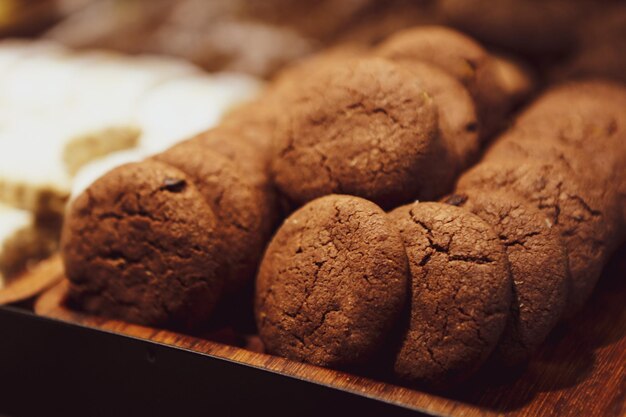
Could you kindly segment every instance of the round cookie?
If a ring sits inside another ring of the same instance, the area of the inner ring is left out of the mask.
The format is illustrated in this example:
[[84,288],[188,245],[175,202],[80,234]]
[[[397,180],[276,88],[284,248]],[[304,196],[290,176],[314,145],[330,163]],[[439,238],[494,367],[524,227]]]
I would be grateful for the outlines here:
[[394,370],[397,376],[407,382],[435,387],[448,387],[463,380],[480,367],[494,349],[502,333],[509,314],[512,286],[504,247],[490,226],[477,216],[463,209],[442,203],[415,203],[397,208],[388,214],[402,235],[409,260],[411,276],[411,289],[410,320],[395,359]]
[[376,54],[397,62],[414,62],[419,61],[429,63],[438,67],[447,72],[467,87],[477,106],[482,129],[481,134],[484,138],[498,128],[504,116],[509,110],[510,104],[505,92],[498,83],[499,74],[492,58],[484,48],[472,39],[457,31],[443,26],[422,26],[398,32],[390,37],[377,48]]
[[513,367],[525,362],[544,340],[560,319],[566,304],[570,282],[566,251],[558,231],[541,211],[513,194],[499,191],[480,192],[474,191],[465,191],[448,197],[442,201],[465,209],[477,215],[492,227],[503,244],[505,248],[513,282],[513,300],[509,317],[503,334],[491,358],[498,364]]
[[69,299],[77,306],[85,311],[146,325],[173,327],[191,327],[205,322],[210,316],[222,292],[224,268],[220,260],[223,249],[218,232],[218,223],[215,215],[190,177],[176,168],[154,161],[124,165],[108,173],[95,182],[74,201],[66,215],[62,233],[61,250],[67,276],[70,282]]
[[[617,83],[592,80],[566,83],[552,88],[545,93],[523,112],[519,116],[515,122],[514,127],[518,135],[543,135],[543,137],[552,137],[563,142],[581,147],[587,150],[602,152],[607,149],[610,153],[616,146],[621,150],[626,149],[625,138],[622,134],[626,131],[626,115],[622,110],[626,104],[626,88]],[[616,144],[616,139],[622,140]]]
[[349,59],[340,65],[327,66],[311,75],[292,98],[277,128],[272,173],[279,190],[293,202],[298,205],[324,195],[342,193],[365,197],[387,208],[415,198],[432,198],[441,192],[441,185],[433,175],[433,167],[441,162],[443,149],[438,135],[436,106],[414,77],[402,67],[380,58]]
[[[622,179],[622,168],[626,162],[626,152],[623,156],[618,152],[605,152],[601,158],[590,157],[589,153],[579,148],[549,137],[517,135],[517,131],[510,131],[499,137],[497,141],[489,148],[483,157],[483,161],[492,162],[510,161],[519,163],[527,161],[541,161],[563,166],[568,170],[585,175],[588,182],[596,188],[601,188],[619,194],[619,184]],[[626,202],[626,193],[619,198]],[[623,220],[621,226],[616,225],[619,229],[624,230]],[[620,244],[619,239],[615,241],[616,245]]]
[[405,304],[408,288],[408,270],[407,259],[402,240],[382,209],[367,200],[352,196],[330,195],[310,202],[292,214],[279,229],[270,244],[262,261],[257,280],[255,307],[259,332],[268,352],[322,366],[343,367],[367,363],[377,351],[396,322]]
[[[626,225],[626,114],[623,110],[626,106],[626,89],[622,84],[597,80],[571,82],[554,87],[544,94],[519,116],[510,134],[519,141],[540,138],[549,138],[581,150],[587,159],[595,160],[597,165],[604,166],[604,170],[613,171],[613,178],[610,183],[612,189],[617,189],[622,203],[622,223]],[[588,168],[584,172],[591,172]]]
[[258,143],[262,140],[254,135],[255,129],[247,129],[228,124],[223,124],[201,133],[173,147],[182,146],[187,143],[195,143],[200,146],[207,148],[227,158],[236,164],[260,190],[271,191],[271,181],[269,177],[269,152],[264,151],[265,145]]
[[590,186],[573,171],[568,170],[566,166],[543,161],[530,162],[503,161],[499,162],[481,163],[461,176],[457,185],[457,192],[468,190],[479,190],[490,191],[506,189],[524,198],[544,213],[550,222],[559,230],[567,250],[572,285],[565,314],[569,316],[580,309],[591,293],[599,277],[612,245],[612,232],[610,225],[616,224],[617,210],[614,198],[607,190]]
[[218,221],[219,238],[223,243],[224,249],[220,256],[227,266],[225,281],[225,290],[231,292],[239,290],[248,282],[253,280],[266,243],[269,238],[266,213],[263,209],[264,197],[250,180],[243,170],[223,156],[196,142],[186,142],[153,157],[186,173],[194,182],[199,192],[211,208]]
[[465,87],[453,77],[444,71],[433,65],[421,62],[413,62],[406,65],[407,69],[418,78],[426,90],[433,98],[438,110],[440,137],[456,169],[452,170],[446,169],[447,173],[451,173],[454,178],[458,172],[473,163],[480,149],[479,126],[476,109],[473,100]]

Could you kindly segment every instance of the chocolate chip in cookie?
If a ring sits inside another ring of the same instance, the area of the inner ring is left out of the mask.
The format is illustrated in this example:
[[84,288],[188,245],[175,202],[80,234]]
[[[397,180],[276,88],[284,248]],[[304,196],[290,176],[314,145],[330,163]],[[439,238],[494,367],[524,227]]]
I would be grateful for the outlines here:
[[154,159],[180,169],[192,178],[198,190],[215,215],[218,222],[218,233],[224,247],[223,251],[219,256],[226,265],[225,290],[231,292],[239,290],[248,282],[253,280],[265,246],[269,238],[268,220],[264,208],[264,196],[242,169],[236,164],[225,157],[196,142],[186,142],[153,157]]
[[88,312],[148,325],[181,328],[189,328],[207,322],[222,293],[224,282],[223,247],[219,233],[219,223],[217,217],[190,176],[171,166],[154,160],[120,166],[99,179],[75,200],[65,218],[61,247],[66,274],[70,282],[70,300],[75,306]]

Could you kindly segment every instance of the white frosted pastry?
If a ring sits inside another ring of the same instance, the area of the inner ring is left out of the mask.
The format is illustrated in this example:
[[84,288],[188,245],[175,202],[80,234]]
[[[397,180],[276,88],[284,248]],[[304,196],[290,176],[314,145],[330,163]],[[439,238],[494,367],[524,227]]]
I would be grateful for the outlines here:
[[261,87],[261,83],[255,79],[244,75],[228,74],[217,74],[213,76],[198,76],[176,79],[160,85],[153,89],[140,103],[138,115],[138,122],[142,127],[144,134],[142,138],[142,144],[149,152],[159,152],[179,141],[187,138],[214,126],[228,109],[241,102],[250,99],[256,95]]
[[[145,156],[161,151],[175,143],[214,126],[230,107],[255,95],[261,86],[260,82],[249,76],[233,74],[207,75],[196,67],[181,60],[150,55],[131,57],[111,52],[73,52],[52,46],[38,47],[36,42],[4,42],[0,43],[0,109],[0,201],[42,215],[61,215],[71,192],[75,174],[92,161],[99,161],[80,174],[75,188],[82,189],[106,171],[127,160],[123,155]],[[137,151],[106,158],[109,154],[138,147]]]
[[0,134],[0,201],[41,214],[62,214],[70,193],[73,173],[89,162],[112,152],[135,147],[141,133],[137,126],[112,125],[103,124],[100,128],[96,124],[83,128],[80,124],[76,125],[61,117],[50,116],[38,119],[33,117],[26,123],[3,130]]
[[6,39],[1,41],[0,42],[0,76],[4,76],[5,71],[9,70],[23,59],[38,55],[43,55],[61,53],[67,49],[54,42],[46,41],[34,41],[19,39]]

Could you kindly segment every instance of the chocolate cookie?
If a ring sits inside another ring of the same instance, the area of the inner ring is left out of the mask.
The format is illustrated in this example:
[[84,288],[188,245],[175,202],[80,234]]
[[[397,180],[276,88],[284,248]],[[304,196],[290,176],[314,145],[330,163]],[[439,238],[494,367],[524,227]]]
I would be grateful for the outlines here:
[[146,325],[176,327],[191,327],[204,322],[209,318],[220,296],[224,282],[221,258],[223,251],[218,231],[218,222],[215,215],[190,177],[176,168],[153,160],[120,166],[99,179],[74,201],[66,216],[62,236],[61,250],[66,274],[70,281],[70,300],[82,310]]
[[371,359],[396,321],[404,305],[408,289],[408,270],[407,259],[402,240],[384,212],[376,205],[366,200],[353,196],[330,195],[313,201],[299,209],[286,220],[271,242],[263,259],[257,280],[255,305],[258,329],[268,351],[282,356],[323,366],[340,367],[362,364]]
[[440,203],[416,203],[397,208],[389,214],[402,235],[409,260],[412,292],[410,310],[410,321],[395,360],[395,374],[404,381],[436,387],[450,386],[464,379],[480,367],[495,347],[502,333],[509,314],[512,286],[504,247],[490,226],[477,216],[460,208]]
[[520,163],[528,161],[541,161],[565,166],[569,170],[585,176],[588,182],[598,188],[604,188],[618,194],[618,186],[620,175],[619,168],[622,159],[626,164],[626,159],[617,152],[606,152],[605,156],[601,158],[592,157],[582,149],[562,142],[552,137],[517,135],[516,131],[510,131],[499,137],[497,141],[488,149],[483,158],[484,161],[493,162],[509,161]]
[[[619,136],[626,131],[626,115],[623,109],[626,104],[626,88],[618,83],[592,80],[566,83],[552,88],[545,93],[523,112],[518,116],[513,128],[527,135],[543,134],[545,138],[552,136],[563,142],[581,147],[588,150],[602,151],[617,147],[621,150],[625,149],[624,136]],[[621,139],[616,144],[616,138]]]
[[193,143],[209,149],[227,158],[236,164],[260,190],[271,190],[271,182],[269,176],[269,154],[264,151],[265,146],[254,132],[259,133],[253,129],[248,129],[228,124],[223,124],[199,134],[173,147],[182,146],[187,143]]
[[252,141],[262,153],[268,156],[270,154],[278,116],[281,112],[280,99],[271,91],[266,91],[263,95],[252,101],[238,105],[226,114],[220,122],[218,129],[228,128],[237,130],[248,138],[252,139]]
[[527,162],[503,161],[499,162],[481,163],[461,176],[457,185],[457,193],[469,190],[479,190],[490,191],[506,189],[524,198],[546,215],[550,223],[558,229],[567,249],[572,285],[566,310],[568,316],[580,309],[591,293],[598,279],[611,247],[612,232],[609,225],[615,222],[617,207],[605,189],[590,186],[574,172],[563,166],[543,161]]
[[[433,98],[438,110],[440,137],[450,157],[450,162],[455,168],[445,170],[454,176],[461,170],[470,165],[475,159],[480,149],[479,128],[476,109],[473,100],[465,87],[453,77],[444,71],[433,65],[421,62],[414,62],[406,64],[408,70],[417,77],[427,91]],[[447,175],[444,171],[441,176]]]
[[561,317],[565,307],[570,283],[566,251],[558,231],[541,211],[513,194],[499,191],[480,192],[474,191],[466,191],[446,197],[444,202],[466,209],[480,217],[492,227],[503,244],[505,248],[513,282],[513,300],[507,324],[493,356],[496,363],[511,367],[525,362],[544,340]]
[[311,75],[296,93],[280,122],[277,130],[272,172],[279,190],[296,204],[302,204],[317,197],[333,193],[344,193],[364,197],[386,207],[416,198],[432,198],[439,193],[441,186],[433,176],[432,167],[441,162],[443,149],[437,133],[437,111],[432,99],[408,71],[392,62],[378,58],[363,58],[346,61],[340,65],[327,66]]
[[418,61],[430,63],[446,71],[468,88],[476,103],[480,116],[483,137],[488,135],[500,125],[504,115],[509,109],[508,99],[504,90],[497,84],[498,78],[497,69],[492,58],[484,48],[472,39],[457,31],[441,26],[423,26],[402,31],[390,37],[377,48],[377,54],[397,62],[414,62]]
[[168,164],[186,173],[192,180],[200,193],[212,210],[218,222],[219,237],[224,247],[220,257],[227,267],[225,279],[225,290],[229,292],[240,290],[247,282],[253,280],[266,243],[269,238],[266,214],[263,209],[264,197],[251,181],[249,176],[235,164],[212,150],[195,142],[186,142],[155,156],[154,159]]
[[[591,80],[567,83],[553,88],[544,94],[519,116],[510,134],[517,140],[551,139],[581,150],[589,160],[594,160],[596,165],[604,165],[604,171],[613,171],[613,178],[608,184],[618,192],[621,199],[622,213],[622,222],[626,224],[626,114],[623,110],[626,106],[626,89],[623,85],[605,81]],[[593,172],[590,168],[582,172]]]

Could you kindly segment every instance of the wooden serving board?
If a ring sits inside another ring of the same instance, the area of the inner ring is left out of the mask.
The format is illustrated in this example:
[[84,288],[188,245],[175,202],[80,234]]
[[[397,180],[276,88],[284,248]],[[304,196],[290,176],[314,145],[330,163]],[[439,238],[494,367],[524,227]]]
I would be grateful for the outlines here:
[[[622,250],[609,267],[585,310],[572,320],[558,327],[527,367],[519,375],[503,379],[484,374],[454,392],[436,395],[362,377],[300,363],[262,353],[262,345],[254,336],[238,343],[223,334],[217,333],[200,338],[89,315],[69,309],[65,304],[68,283],[64,280],[40,296],[35,305],[35,313],[64,321],[175,346],[310,381],[434,415],[447,416],[492,416],[499,415],[522,416],[598,416],[617,417],[626,415],[626,281],[626,251]],[[48,271],[58,279],[64,277],[61,263],[57,258],[51,261]]]

